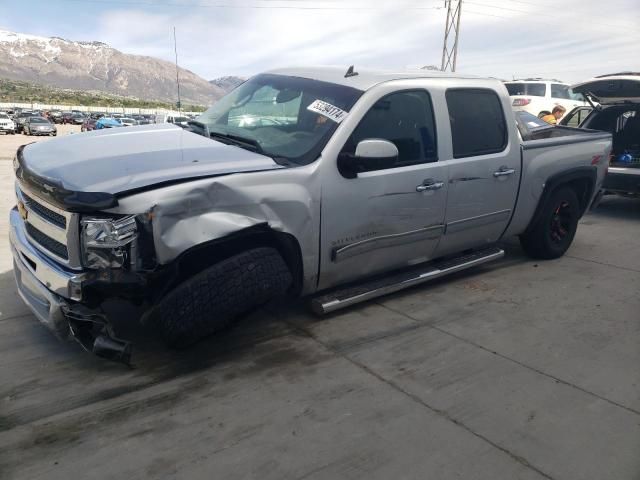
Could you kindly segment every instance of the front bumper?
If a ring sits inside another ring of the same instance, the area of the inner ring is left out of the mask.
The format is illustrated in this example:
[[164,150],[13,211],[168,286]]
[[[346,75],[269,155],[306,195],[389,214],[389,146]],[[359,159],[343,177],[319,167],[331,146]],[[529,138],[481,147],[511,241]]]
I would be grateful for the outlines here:
[[29,133],[34,136],[43,135],[45,136],[54,135],[58,132],[54,130],[33,130]]
[[620,193],[640,194],[640,168],[610,167],[603,183],[603,189],[606,191]]
[[10,242],[13,259],[14,275],[19,295],[36,317],[60,339],[74,338],[86,350],[109,359],[129,364],[131,357],[131,345],[127,342],[115,338],[105,317],[101,312],[90,309],[78,302],[82,300],[82,284],[91,278],[88,273],[67,270],[43,255],[28,242],[24,223],[17,208],[10,211]]
[[10,228],[9,237],[13,257],[14,273],[18,291],[23,300],[41,322],[53,331],[59,338],[68,338],[70,328],[62,309],[68,307],[70,301],[79,301],[82,297],[82,282],[87,274],[70,271],[63,268],[43,255],[28,242],[24,223],[15,207],[10,213]]
[[15,132],[15,127],[11,126],[12,127],[0,125],[0,132]]

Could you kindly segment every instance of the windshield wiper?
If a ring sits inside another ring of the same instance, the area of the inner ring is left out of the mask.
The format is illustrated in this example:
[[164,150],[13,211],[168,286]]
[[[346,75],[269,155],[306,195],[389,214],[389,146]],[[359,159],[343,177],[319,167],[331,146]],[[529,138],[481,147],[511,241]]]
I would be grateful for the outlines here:
[[264,153],[262,146],[254,139],[231,134],[227,134],[218,132],[210,132],[208,136],[221,139],[223,143],[232,144],[255,152],[260,154]]
[[192,127],[191,130],[194,133],[202,135],[206,137],[210,137],[209,129],[207,125],[205,123],[194,120],[191,120],[187,122],[188,127]]

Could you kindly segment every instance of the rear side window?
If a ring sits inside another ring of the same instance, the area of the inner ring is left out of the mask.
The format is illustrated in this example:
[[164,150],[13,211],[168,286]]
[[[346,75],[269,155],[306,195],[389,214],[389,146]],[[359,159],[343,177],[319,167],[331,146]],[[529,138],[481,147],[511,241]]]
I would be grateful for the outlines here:
[[380,165],[374,169],[394,168],[422,163],[435,162],[437,158],[435,127],[432,104],[429,94],[423,90],[412,90],[393,93],[382,98],[376,102],[366,114],[354,131],[342,151],[353,154],[359,142],[366,139],[385,139],[395,144],[399,152],[398,159],[392,164]]
[[570,90],[567,85],[557,84],[551,84],[551,98],[568,99],[572,99]]
[[458,158],[495,153],[503,151],[507,143],[507,132],[505,119],[499,97],[494,91],[483,89],[451,89],[446,92],[446,97],[451,127],[454,158]]

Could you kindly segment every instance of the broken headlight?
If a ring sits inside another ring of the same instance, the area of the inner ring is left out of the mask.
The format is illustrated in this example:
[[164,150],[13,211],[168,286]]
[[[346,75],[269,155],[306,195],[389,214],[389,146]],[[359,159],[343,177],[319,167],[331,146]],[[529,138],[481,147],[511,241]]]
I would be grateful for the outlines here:
[[81,228],[83,263],[84,267],[96,269],[121,268],[126,265],[134,262],[135,241],[137,237],[137,227],[134,215],[121,218],[86,218],[81,221]]

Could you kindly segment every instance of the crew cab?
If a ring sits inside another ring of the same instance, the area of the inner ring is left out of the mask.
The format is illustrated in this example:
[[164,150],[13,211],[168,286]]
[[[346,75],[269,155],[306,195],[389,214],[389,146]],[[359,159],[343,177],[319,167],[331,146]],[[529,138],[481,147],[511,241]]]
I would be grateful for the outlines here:
[[567,114],[560,123],[574,124],[580,127],[608,132],[614,135],[609,169],[603,185],[605,192],[628,196],[640,196],[640,73],[625,72],[600,76],[573,86],[573,90],[582,94],[591,102],[592,106],[577,108]]
[[[184,129],[168,123],[89,132],[20,147],[15,160],[17,205],[10,213],[10,234],[18,292],[37,317],[62,338],[75,338],[90,352],[128,362],[132,346],[117,334],[122,321],[138,321],[157,329],[169,345],[186,345],[219,330],[273,298],[284,295],[309,297],[313,311],[323,314],[502,257],[499,240],[518,234],[526,252],[537,259],[554,259],[564,254],[572,242],[580,219],[601,188],[611,148],[611,134],[558,126],[519,131],[507,90],[500,81],[428,71],[384,72],[312,68],[277,70],[255,76],[228,94]],[[136,306],[139,316],[124,319],[115,304]]]

